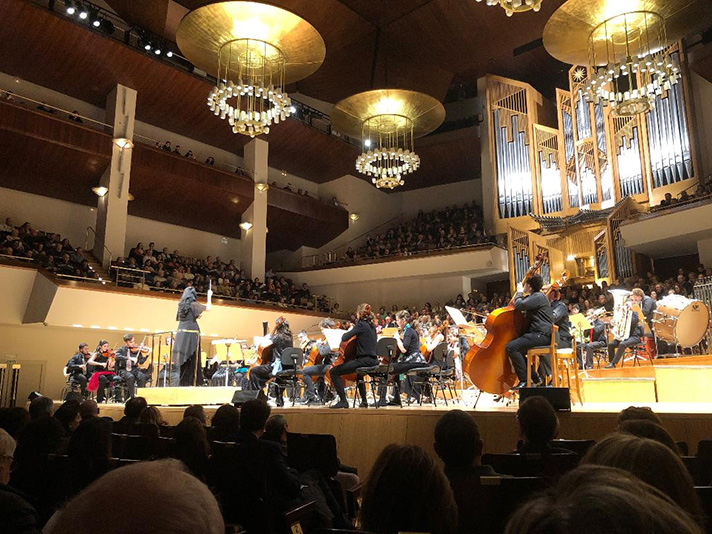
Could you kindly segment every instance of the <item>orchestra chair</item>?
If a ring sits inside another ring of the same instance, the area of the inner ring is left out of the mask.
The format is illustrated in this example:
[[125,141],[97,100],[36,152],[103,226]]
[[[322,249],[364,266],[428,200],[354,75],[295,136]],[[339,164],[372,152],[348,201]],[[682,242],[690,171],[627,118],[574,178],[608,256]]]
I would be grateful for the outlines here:
[[406,374],[413,377],[413,384],[421,386],[421,392],[418,398],[419,403],[422,407],[422,397],[429,394],[435,407],[437,403],[437,393],[442,392],[444,401],[447,407],[448,403],[444,390],[448,389],[452,400],[454,399],[452,384],[452,378],[455,374],[454,363],[453,359],[448,363],[446,353],[448,344],[444,342],[439,344],[433,349],[429,363],[420,368],[413,369]]
[[[652,361],[649,359],[646,338],[643,338],[640,343],[632,347],[628,347],[625,352],[632,357],[633,361],[633,366],[640,366],[640,360]],[[621,362],[621,368],[625,365],[626,358],[624,356]]]
[[552,359],[552,378],[554,387],[568,387],[572,402],[574,391],[578,397],[579,403],[583,406],[582,393],[582,388],[576,355],[576,340],[574,336],[572,340],[572,348],[557,348]]
[[[531,377],[532,371],[532,367],[536,368],[538,373],[540,370],[540,356],[549,355],[552,366],[552,378],[555,382],[553,383],[554,387],[558,387],[558,379],[554,370],[554,361],[557,350],[557,342],[558,326],[552,324],[551,333],[551,340],[549,345],[538,347],[534,347],[527,350],[526,358],[527,360],[527,379],[526,384],[527,388],[532,387]],[[543,377],[545,384],[546,382],[546,376]]]
[[277,373],[275,382],[273,383],[279,397],[286,388],[288,392],[288,397],[294,407],[301,387],[300,377],[302,376],[303,352],[299,347],[288,347],[282,351],[281,360],[283,370]]
[[[371,391],[377,409],[379,406],[379,391],[385,391],[394,378],[392,365],[394,357],[398,352],[397,343],[395,339],[388,337],[383,337],[377,341],[376,354],[377,358],[382,362],[375,366],[357,368],[356,373],[357,378],[356,387],[367,375],[370,379]],[[354,403],[354,408],[358,397],[358,387],[355,388]]]
[[66,383],[61,392],[61,397],[62,401],[67,401],[70,395],[75,396],[81,398],[81,388],[79,384],[75,381],[71,377],[66,366],[63,369],[63,373],[66,380]]

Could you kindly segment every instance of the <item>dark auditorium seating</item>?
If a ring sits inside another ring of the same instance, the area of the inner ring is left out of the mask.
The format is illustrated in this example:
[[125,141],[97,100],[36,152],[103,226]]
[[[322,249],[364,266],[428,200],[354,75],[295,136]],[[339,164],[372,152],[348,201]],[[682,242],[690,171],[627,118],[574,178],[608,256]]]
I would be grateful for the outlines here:
[[576,467],[581,459],[578,455],[564,454],[552,454],[548,455],[534,454],[485,454],[482,458],[482,463],[491,466],[497,473],[521,477],[543,477],[547,479],[557,479],[562,475]]
[[287,433],[288,465],[301,473],[316,468],[326,479],[335,476],[339,469],[339,462],[337,454],[336,438],[332,435]]
[[589,449],[595,444],[595,440],[575,440],[557,439],[552,441],[552,445],[556,447],[566,449],[576,453],[580,456],[584,456]]

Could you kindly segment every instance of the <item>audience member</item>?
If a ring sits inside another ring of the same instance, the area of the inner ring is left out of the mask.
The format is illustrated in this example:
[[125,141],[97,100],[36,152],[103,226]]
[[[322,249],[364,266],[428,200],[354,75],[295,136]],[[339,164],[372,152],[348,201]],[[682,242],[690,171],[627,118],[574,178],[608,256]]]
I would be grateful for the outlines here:
[[174,433],[174,438],[176,442],[176,449],[178,458],[183,462],[191,473],[203,482],[206,482],[208,460],[210,453],[210,449],[204,424],[198,418],[191,416],[186,416],[176,427]]
[[190,417],[197,419],[204,427],[207,423],[207,421],[203,405],[192,405],[187,407],[184,411],[183,415],[184,419]]
[[117,423],[117,428],[125,433],[127,429],[134,425],[139,423],[139,418],[141,413],[148,405],[146,399],[142,397],[133,397],[126,402],[124,408],[124,415]]
[[453,410],[442,416],[436,424],[434,434],[434,450],[444,463],[444,471],[450,483],[458,510],[458,533],[475,533],[492,531],[493,521],[489,515],[489,510],[483,509],[479,492],[482,476],[498,476],[490,466],[482,464],[483,441],[477,424],[472,416],[460,410]]
[[652,533],[701,534],[702,530],[694,520],[668,497],[655,488],[622,470],[608,467],[587,465],[578,468],[565,475],[554,488],[522,505],[513,515],[506,528],[505,534],[568,534],[574,532],[581,534],[607,534]]
[[9,408],[0,408],[0,427],[11,435],[16,440],[19,434],[19,433],[30,420],[29,412],[24,407],[13,407]]
[[211,425],[211,431],[210,436],[213,441],[230,442],[236,441],[239,430],[240,415],[238,409],[234,406],[226,403],[218,408],[212,418]]
[[0,530],[4,532],[21,534],[40,533],[38,514],[29,503],[24,495],[8,486],[10,479],[10,470],[16,445],[15,440],[4,430],[0,428]]
[[661,426],[651,421],[639,419],[640,420],[628,420],[619,425],[618,431],[644,438],[648,438],[663,444],[675,453],[679,455],[680,451],[673,437]]
[[619,426],[626,421],[635,420],[645,420],[650,421],[661,427],[663,426],[662,422],[658,415],[654,413],[652,409],[648,407],[642,407],[630,406],[619,413],[617,421]]
[[547,399],[541,396],[532,396],[521,403],[517,413],[521,436],[521,443],[514,453],[523,454],[535,453],[544,454],[575,454],[568,450],[552,446],[552,440],[557,437],[559,429],[559,420],[553,407]]
[[[156,534],[224,534],[225,528],[218,504],[206,485],[185,471],[177,460],[162,460],[151,462],[143,462],[112,471],[95,482],[73,499],[60,512],[47,530],[49,534],[74,534],[78,532],[140,532]],[[118,513],[105,513],[108,497],[111,502],[111,509]],[[140,491],[140,505],[136,491]],[[161,503],[153,507],[148,503]]]
[[158,426],[162,426],[166,424],[160,411],[157,407],[153,406],[148,406],[142,410],[139,419],[139,423],[144,424],[150,424]]
[[81,422],[71,436],[68,444],[67,451],[72,469],[73,488],[75,492],[80,491],[108,471],[109,467],[108,461],[111,456],[112,448],[111,436],[112,432],[112,420],[98,417],[99,410],[95,400],[85,400],[80,406]]
[[360,511],[361,529],[379,534],[397,534],[401,532],[427,532],[431,534],[455,534],[457,525],[457,506],[447,478],[431,457],[421,447],[390,444],[384,448],[376,460],[365,482],[362,492],[362,503]]
[[582,459],[581,464],[600,465],[624,469],[668,496],[702,526],[703,516],[700,502],[694,490],[693,483],[689,473],[677,454],[668,447],[657,441],[624,433],[614,433],[597,442]]
[[30,401],[29,411],[30,419],[35,420],[39,418],[52,415],[54,404],[53,400],[49,397],[44,396],[40,396]]
[[265,427],[265,432],[261,438],[279,444],[283,451],[286,452],[288,425],[286,417],[280,414],[270,417],[268,420]]

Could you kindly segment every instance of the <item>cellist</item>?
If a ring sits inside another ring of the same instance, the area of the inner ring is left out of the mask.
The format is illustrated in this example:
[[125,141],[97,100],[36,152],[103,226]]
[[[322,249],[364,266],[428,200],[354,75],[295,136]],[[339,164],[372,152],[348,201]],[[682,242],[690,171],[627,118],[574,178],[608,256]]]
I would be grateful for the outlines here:
[[[527,368],[526,351],[531,348],[545,346],[550,344],[551,331],[554,319],[549,299],[541,291],[543,281],[540,275],[534,274],[525,281],[522,289],[521,285],[513,300],[514,310],[525,312],[529,323],[528,331],[521,336],[512,340],[506,344],[506,353],[512,363],[519,382],[513,389],[519,389],[526,386]],[[539,378],[535,371],[532,380],[538,383]]]
[[[346,342],[356,337],[356,357],[341,364],[331,368],[329,372],[334,389],[339,397],[339,401],[330,408],[335,409],[348,408],[348,403],[341,375],[354,373],[358,368],[375,366],[379,363],[376,357],[377,336],[374,321],[374,317],[370,304],[364,303],[358,306],[356,313],[356,324],[342,336],[342,342]],[[362,400],[360,407],[364,408],[368,407],[365,385],[360,381],[358,388]]]
[[[293,336],[290,329],[289,323],[285,317],[279,316],[275,322],[274,328],[270,337],[273,349],[273,358],[271,362],[267,363],[262,363],[251,367],[250,372],[250,389],[255,390],[260,390],[264,388],[265,384],[279,372],[283,369],[281,359],[282,353],[286,348],[293,347]],[[282,388],[277,388],[277,406],[283,406],[283,393]]]
[[[338,347],[331,348],[327,339],[313,341],[314,345],[311,350],[318,351],[318,362],[304,367],[302,377],[305,388],[304,397],[301,402],[307,405],[323,404],[324,379],[324,375],[328,372],[332,365],[332,363],[338,355]],[[325,318],[319,324],[322,333],[327,330],[336,328],[336,323],[330,318]],[[317,390],[315,390],[314,381],[314,377],[317,377]]]

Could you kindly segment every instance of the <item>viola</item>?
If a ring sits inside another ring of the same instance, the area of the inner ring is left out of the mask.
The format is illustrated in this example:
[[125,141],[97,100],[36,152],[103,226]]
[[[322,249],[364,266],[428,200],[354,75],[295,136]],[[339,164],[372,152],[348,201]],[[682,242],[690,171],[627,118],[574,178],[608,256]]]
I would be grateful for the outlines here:
[[[510,390],[518,381],[517,375],[513,371],[511,363],[506,353],[506,344],[522,335],[526,329],[526,318],[524,314],[514,309],[514,295],[508,305],[497,309],[489,314],[484,324],[487,333],[480,345],[473,345],[464,357],[463,369],[475,386],[486,393],[501,395]],[[544,261],[544,255],[538,255],[535,262],[523,277],[522,285],[540,269]]]

